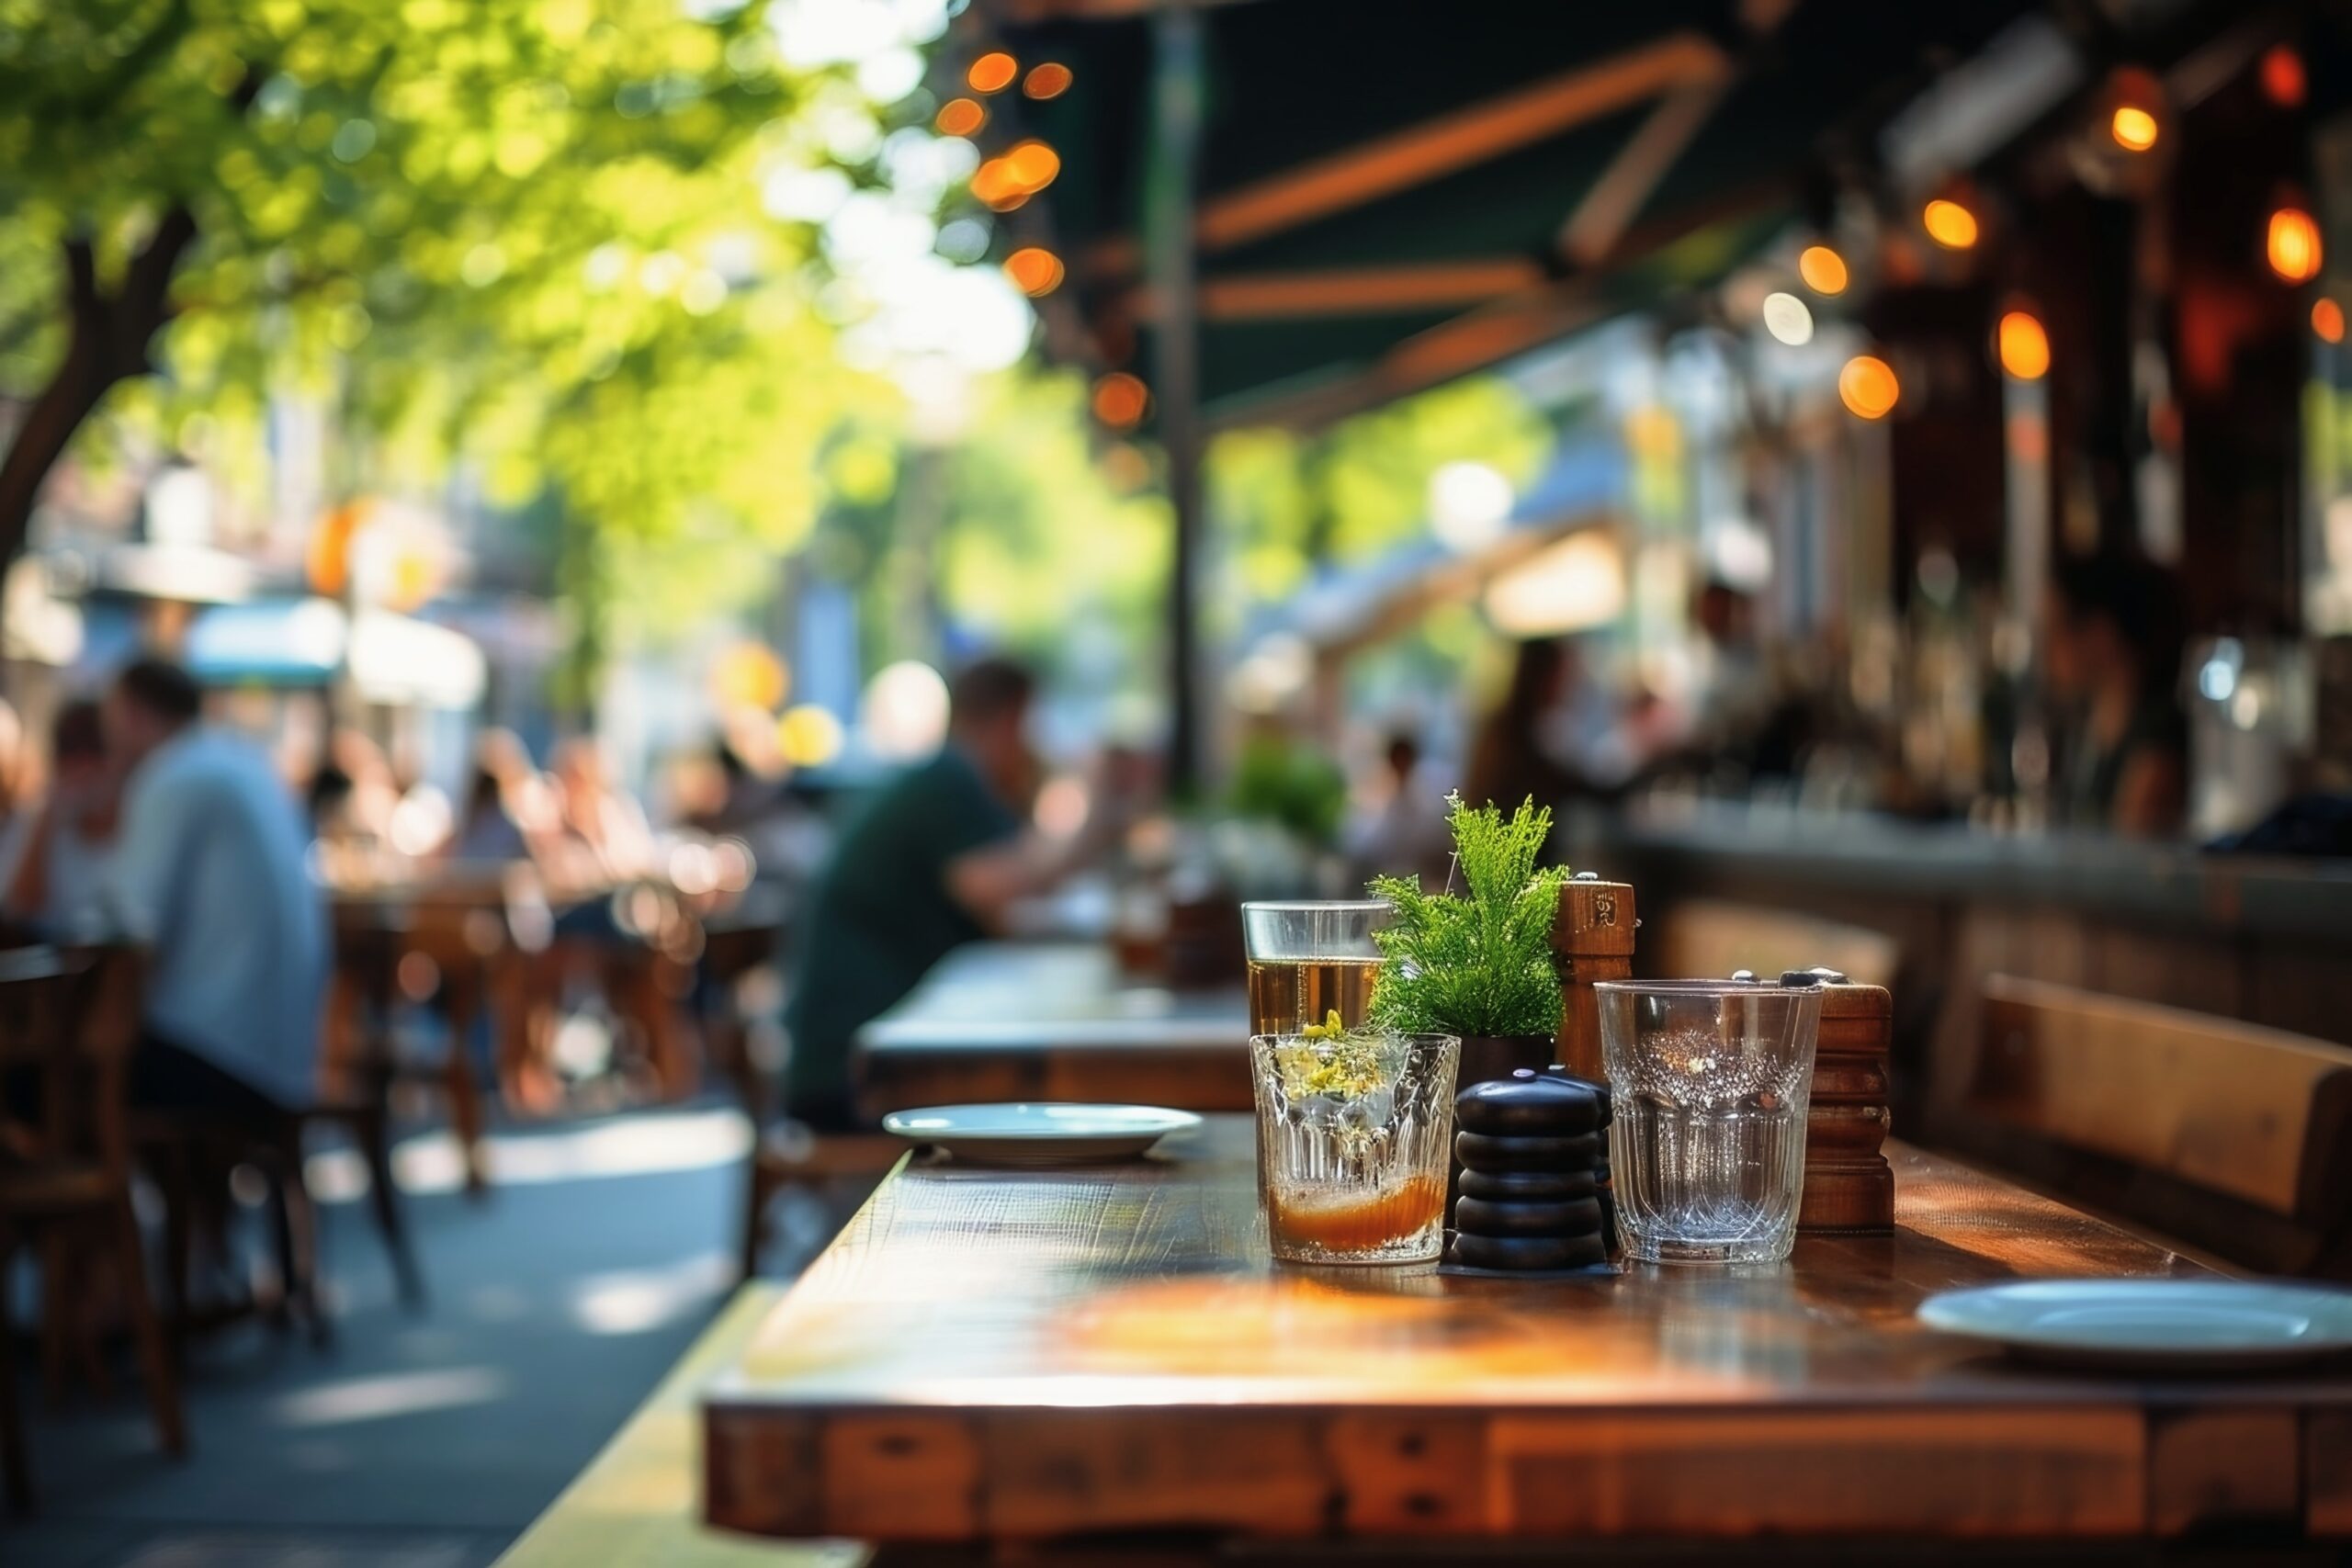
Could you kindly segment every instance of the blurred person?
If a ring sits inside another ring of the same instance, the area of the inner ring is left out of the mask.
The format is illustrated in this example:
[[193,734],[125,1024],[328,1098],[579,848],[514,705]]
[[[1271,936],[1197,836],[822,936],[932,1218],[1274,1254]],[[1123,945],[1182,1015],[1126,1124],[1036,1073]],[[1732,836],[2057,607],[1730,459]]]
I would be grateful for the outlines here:
[[106,905],[124,932],[148,948],[144,1028],[130,1065],[129,1093],[134,1106],[204,1110],[264,1134],[313,1094],[330,951],[323,899],[307,874],[302,814],[259,746],[201,719],[201,690],[185,670],[152,657],[128,665],[107,694],[102,715],[107,747],[125,771],[117,845],[107,867]]
[[813,890],[786,1016],[791,1043],[785,1084],[787,1113],[822,1130],[858,1125],[852,1098],[850,1055],[855,1032],[906,996],[933,964],[955,948],[1000,930],[1015,903],[1048,889],[1091,857],[1115,827],[1121,803],[1098,789],[1083,829],[1057,843],[1024,826],[1040,774],[1025,734],[1036,682],[1025,666],[991,657],[967,666],[952,682],[948,734],[939,752],[883,785],[845,826]]
[[560,744],[552,761],[562,835],[589,881],[612,882],[647,874],[654,864],[654,845],[648,817],[638,800],[612,781],[598,743],[594,737],[578,737]]
[[1373,808],[1350,826],[1345,843],[1354,878],[1360,882],[1376,874],[1419,875],[1425,888],[1447,886],[1453,861],[1445,794],[1428,778],[1418,737],[1401,729],[1390,736],[1384,750],[1382,775],[1374,789]]
[[1589,777],[1559,754],[1558,729],[1582,678],[1581,661],[1576,645],[1563,638],[1540,638],[1521,642],[1515,652],[1511,673],[1501,702],[1480,721],[1474,735],[1464,771],[1463,796],[1473,807],[1493,804],[1508,812],[1531,797],[1539,806],[1557,807],[1570,795],[1596,793]]
[[107,754],[99,705],[81,698],[61,707],[52,724],[50,799],[39,814],[26,849],[6,887],[6,912],[55,940],[85,936],[104,928],[106,862],[116,829],[119,778]]
[[2052,698],[2071,710],[2057,774],[2059,811],[2069,824],[2137,836],[2160,836],[2179,830],[2186,812],[2188,726],[2176,692],[2185,631],[2177,586],[2165,570],[2137,554],[2109,552],[2062,559],[2052,575],[2045,605],[2043,670]]

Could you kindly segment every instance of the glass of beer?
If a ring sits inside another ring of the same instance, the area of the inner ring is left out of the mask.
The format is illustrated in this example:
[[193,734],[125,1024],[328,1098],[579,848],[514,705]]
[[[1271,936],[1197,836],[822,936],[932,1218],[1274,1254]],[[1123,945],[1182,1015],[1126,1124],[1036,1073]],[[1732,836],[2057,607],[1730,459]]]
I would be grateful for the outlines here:
[[1307,1025],[1325,1025],[1336,1011],[1340,1024],[1350,1031],[1363,1027],[1381,959],[1373,933],[1393,916],[1392,907],[1382,899],[1345,901],[1251,902],[1242,904],[1251,1033],[1271,1036],[1296,1035]]

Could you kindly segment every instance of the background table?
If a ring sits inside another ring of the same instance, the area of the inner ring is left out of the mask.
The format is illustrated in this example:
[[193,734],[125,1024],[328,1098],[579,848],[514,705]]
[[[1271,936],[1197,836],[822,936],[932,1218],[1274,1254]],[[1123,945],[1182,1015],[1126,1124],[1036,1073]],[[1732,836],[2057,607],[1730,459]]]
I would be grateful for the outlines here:
[[1805,1238],[1786,1268],[1657,1269],[1545,1284],[1390,1269],[1275,1270],[1267,1260],[1242,1121],[1217,1118],[1186,1161],[1052,1173],[914,1166],[895,1176],[772,1314],[706,1400],[707,1517],[717,1525],[775,1535],[972,1543],[1143,1530],[1261,1537],[1715,1538],[1788,1534],[1905,1538],[2170,1536],[2222,1523],[2313,1535],[2352,1531],[2352,1380],[2343,1376],[2157,1382],[2031,1371],[1917,1325],[1913,1308],[1930,1292],[2020,1276],[2199,1273],[2192,1265],[2088,1217],[1918,1151],[1895,1146],[1900,1227],[1891,1238]]
[[979,943],[950,953],[906,999],[861,1031],[856,1041],[859,1106],[868,1118],[911,1106],[1023,1100],[1149,1103],[1196,1111],[1242,1111],[1252,1104],[1247,1069],[1248,1010],[1241,987],[1178,992],[1123,978],[1108,948],[1095,943]]

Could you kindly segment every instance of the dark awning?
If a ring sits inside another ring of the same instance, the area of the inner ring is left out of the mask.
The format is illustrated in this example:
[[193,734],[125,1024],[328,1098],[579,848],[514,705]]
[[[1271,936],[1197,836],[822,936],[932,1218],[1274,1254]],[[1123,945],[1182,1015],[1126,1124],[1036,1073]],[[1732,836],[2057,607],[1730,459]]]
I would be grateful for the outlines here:
[[[1842,164],[1866,160],[1873,131],[1939,69],[1969,55],[2030,6],[2008,0],[1864,6],[1843,0],[1657,0],[1628,6],[1551,0],[1234,0],[1202,6],[1204,96],[1196,230],[1204,410],[1215,420],[1329,418],[1489,363],[1675,288],[1718,276],[1792,214],[1819,208]],[[1074,72],[1069,91],[1042,103],[1012,89],[990,99],[985,149],[1035,136],[1059,152],[1060,174],[1044,194],[1003,220],[1013,243],[1045,243],[1069,260],[1069,281],[1046,307],[1052,352],[1153,377],[1142,225],[1151,159],[1155,0],[997,0],[983,6],[975,47],[1002,46],[1024,65],[1059,61]]]

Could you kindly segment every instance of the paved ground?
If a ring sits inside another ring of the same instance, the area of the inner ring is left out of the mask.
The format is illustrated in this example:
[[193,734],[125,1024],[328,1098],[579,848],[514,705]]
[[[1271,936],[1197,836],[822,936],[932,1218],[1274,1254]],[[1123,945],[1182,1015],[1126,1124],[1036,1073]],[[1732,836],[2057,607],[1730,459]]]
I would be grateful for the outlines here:
[[[193,1456],[177,1464],[157,1455],[134,1378],[103,1404],[81,1390],[65,1412],[43,1414],[31,1366],[26,1368],[40,1513],[32,1522],[0,1522],[0,1562],[17,1568],[466,1568],[489,1562],[590,1458],[707,1320],[732,1280],[731,1251],[747,1132],[731,1111],[704,1110],[635,1115],[500,1135],[494,1145],[497,1190],[478,1204],[454,1192],[455,1151],[444,1137],[424,1136],[402,1146],[399,1165],[433,1299],[422,1316],[402,1313],[362,1203],[356,1164],[333,1150],[312,1159],[313,1185],[331,1197],[324,1223],[327,1268],[342,1294],[335,1345],[324,1351],[248,1329],[201,1348],[189,1372]],[[795,1213],[804,1247],[821,1216]]]

